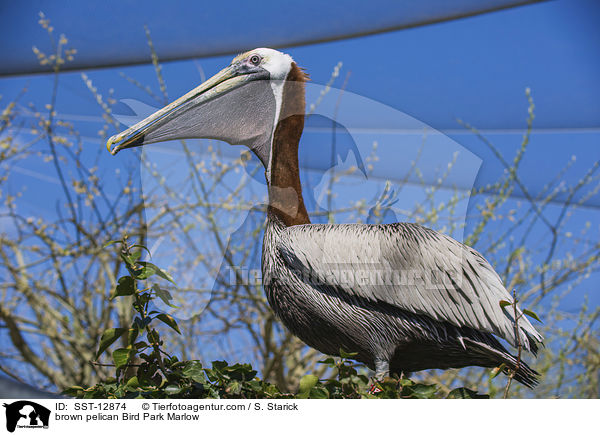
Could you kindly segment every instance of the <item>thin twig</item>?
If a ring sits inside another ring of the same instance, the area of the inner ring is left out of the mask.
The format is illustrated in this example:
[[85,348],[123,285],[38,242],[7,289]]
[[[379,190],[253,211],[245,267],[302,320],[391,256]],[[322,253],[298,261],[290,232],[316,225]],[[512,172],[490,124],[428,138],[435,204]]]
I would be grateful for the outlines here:
[[508,381],[504,393],[503,398],[506,399],[508,395],[511,384],[514,377],[519,370],[521,366],[522,348],[522,344],[520,336],[518,322],[522,314],[519,314],[517,310],[517,304],[516,291],[517,290],[513,289],[513,302],[512,304],[514,316],[514,320],[513,324],[517,346],[518,351],[517,358],[517,362],[514,369],[511,369],[508,377]]

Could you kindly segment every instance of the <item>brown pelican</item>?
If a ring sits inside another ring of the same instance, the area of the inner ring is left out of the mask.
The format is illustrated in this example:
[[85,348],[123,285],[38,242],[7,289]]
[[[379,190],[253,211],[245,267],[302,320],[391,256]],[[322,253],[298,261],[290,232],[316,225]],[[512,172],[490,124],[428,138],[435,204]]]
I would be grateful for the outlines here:
[[307,344],[326,354],[337,355],[341,349],[357,353],[355,358],[375,370],[377,377],[434,368],[444,369],[471,366],[494,367],[502,364],[516,371],[515,379],[532,388],[537,382],[537,373],[509,353],[494,336],[502,338],[512,345],[535,353],[543,338],[523,315],[515,328],[514,311],[500,306],[501,301],[514,301],[497,274],[479,252],[440,233],[413,223],[399,223],[383,225],[355,224],[311,224],[302,196],[298,162],[298,147],[304,124],[305,103],[304,86],[307,77],[289,55],[268,48],[259,48],[235,57],[229,66],[196,88],[132,127],[108,139],[107,146],[112,155],[123,149],[161,141],[188,138],[211,138],[248,146],[264,164],[269,196],[262,255],[263,286],[271,307],[286,327]]

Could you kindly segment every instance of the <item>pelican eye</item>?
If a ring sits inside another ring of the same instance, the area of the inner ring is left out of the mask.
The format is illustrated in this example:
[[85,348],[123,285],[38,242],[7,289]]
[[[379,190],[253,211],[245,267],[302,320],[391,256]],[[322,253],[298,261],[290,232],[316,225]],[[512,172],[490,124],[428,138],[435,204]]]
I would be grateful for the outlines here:
[[258,66],[260,64],[261,60],[260,56],[256,55],[254,55],[250,57],[250,63],[251,63],[256,66]]

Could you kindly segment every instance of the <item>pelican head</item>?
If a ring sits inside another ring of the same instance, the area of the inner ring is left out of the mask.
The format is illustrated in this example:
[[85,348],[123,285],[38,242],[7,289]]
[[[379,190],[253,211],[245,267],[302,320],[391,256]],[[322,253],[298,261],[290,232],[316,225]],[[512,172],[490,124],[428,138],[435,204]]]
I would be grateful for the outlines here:
[[[289,55],[267,48],[258,48],[242,54],[233,59],[230,65],[194,89],[130,128],[108,139],[107,148],[114,155],[121,150],[157,142],[179,139],[206,138],[222,140],[233,145],[246,145],[255,153],[269,173],[275,129],[282,118],[283,94],[292,95],[284,89],[286,83],[299,82],[303,85],[305,77]],[[303,101],[295,104],[295,108],[285,110],[287,116],[304,115],[304,87],[300,95],[294,94],[295,98]]]

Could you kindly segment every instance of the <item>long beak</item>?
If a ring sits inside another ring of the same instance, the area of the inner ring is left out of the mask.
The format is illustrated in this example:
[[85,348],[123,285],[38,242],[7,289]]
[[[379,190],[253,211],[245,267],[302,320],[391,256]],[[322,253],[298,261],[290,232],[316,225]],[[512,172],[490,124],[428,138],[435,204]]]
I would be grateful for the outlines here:
[[[108,150],[112,155],[116,155],[120,150],[134,147],[157,141],[146,138],[151,132],[155,132],[167,123],[175,118],[180,114],[191,108],[213,99],[243,84],[251,78],[251,74],[240,75],[233,66],[229,66],[194,89],[168,105],[126,130],[109,138],[106,145]],[[161,140],[168,140],[168,137]]]

